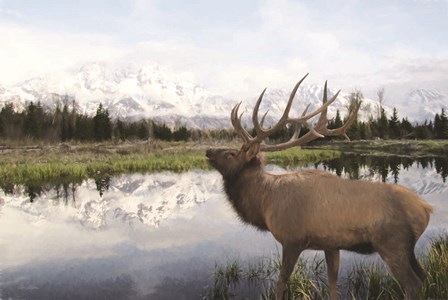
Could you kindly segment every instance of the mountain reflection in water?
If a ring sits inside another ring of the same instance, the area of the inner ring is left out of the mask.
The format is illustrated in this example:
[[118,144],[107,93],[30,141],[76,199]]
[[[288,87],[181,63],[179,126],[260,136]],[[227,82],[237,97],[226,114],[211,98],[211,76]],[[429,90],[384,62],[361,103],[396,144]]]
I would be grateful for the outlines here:
[[[212,284],[215,263],[223,263],[234,258],[253,261],[260,257],[276,257],[280,248],[269,234],[258,232],[240,223],[225,200],[221,185],[221,177],[217,172],[196,170],[179,174],[165,172],[145,175],[138,174],[96,178],[79,183],[67,182],[54,185],[1,186],[0,199],[0,269],[0,298],[25,299],[135,299],[197,299],[204,294],[208,284]],[[417,160],[393,157],[343,156],[343,159],[328,161],[311,167],[328,170],[344,177],[399,183],[411,188],[436,207],[426,237],[448,227],[448,186],[446,179],[448,172],[448,160],[439,158],[421,158]],[[286,172],[282,167],[269,165],[268,170],[272,172]],[[291,167],[287,170],[300,169]]]

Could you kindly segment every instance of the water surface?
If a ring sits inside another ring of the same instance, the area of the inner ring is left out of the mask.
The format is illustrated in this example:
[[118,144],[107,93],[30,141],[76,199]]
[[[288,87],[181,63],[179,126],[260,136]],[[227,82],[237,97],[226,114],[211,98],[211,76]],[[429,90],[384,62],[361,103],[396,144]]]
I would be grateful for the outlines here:
[[[220,175],[216,172],[195,170],[181,174],[167,173],[122,175],[113,178],[91,179],[79,184],[68,184],[57,187],[46,186],[35,188],[16,186],[0,192],[0,249],[1,257],[0,298],[47,299],[95,299],[99,296],[110,299],[200,299],[212,282],[214,265],[235,259],[243,260],[255,260],[261,257],[276,257],[281,249],[269,233],[262,233],[240,223],[228,204],[222,191]],[[425,236],[430,237],[448,226],[448,185],[446,181],[446,162],[429,159],[425,162],[390,158],[379,162],[373,157],[339,160],[334,160],[310,167],[330,170],[341,176],[388,182],[397,182],[411,188],[436,208]],[[278,173],[302,169],[296,166],[285,170],[277,166],[267,166],[269,171]],[[422,248],[427,239],[421,239]]]

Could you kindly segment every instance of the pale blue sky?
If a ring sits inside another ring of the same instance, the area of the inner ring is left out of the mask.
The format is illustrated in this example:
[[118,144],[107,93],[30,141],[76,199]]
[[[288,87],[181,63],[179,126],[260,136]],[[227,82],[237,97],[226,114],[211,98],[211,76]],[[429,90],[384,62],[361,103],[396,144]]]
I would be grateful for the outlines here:
[[262,87],[289,87],[304,73],[311,72],[309,83],[320,83],[328,78],[331,86],[347,90],[359,88],[371,94],[382,85],[391,90],[425,87],[447,91],[448,73],[448,0],[408,0],[370,1],[350,0],[340,1],[246,0],[209,1],[151,0],[80,0],[76,1],[0,0],[0,35],[2,39],[0,50],[0,84],[8,85],[36,75],[77,69],[86,62],[99,61],[111,66],[130,63],[155,62],[175,73],[185,74],[213,91],[230,96],[257,94]]

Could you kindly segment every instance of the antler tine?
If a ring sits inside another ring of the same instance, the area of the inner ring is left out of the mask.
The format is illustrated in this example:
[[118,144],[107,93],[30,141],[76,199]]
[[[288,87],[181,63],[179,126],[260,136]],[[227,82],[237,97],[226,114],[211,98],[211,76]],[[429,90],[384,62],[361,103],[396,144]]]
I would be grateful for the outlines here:
[[[301,83],[305,80],[309,73],[307,73],[302,79],[297,82],[291,93],[286,107],[282,116],[278,122],[272,128],[268,129],[264,129],[260,123],[258,119],[258,113],[260,105],[266,89],[264,89],[257,101],[253,111],[252,119],[256,133],[255,139],[261,142],[267,137],[286,125],[290,121],[289,114],[294,98],[299,87]],[[263,121],[265,117],[267,113],[264,114]]]
[[[324,115],[322,116],[326,117],[327,108],[336,100],[340,92],[340,90],[338,90],[330,100],[327,100],[327,94],[328,93],[324,92],[324,96],[323,105],[316,110],[306,115],[299,118],[295,118],[289,119],[291,123],[295,122],[296,123],[303,123],[319,114]],[[326,83],[325,85],[325,90],[326,88]]]
[[261,120],[260,125],[262,127],[264,123],[266,117],[269,111],[268,109],[263,116]]
[[356,119],[359,110],[362,103],[362,101],[359,101],[356,105],[355,109],[350,113],[349,117],[345,123],[340,127],[335,129],[329,129],[325,126],[322,131],[325,136],[336,136],[340,135],[344,136],[347,141],[351,141],[350,140],[346,133],[347,129],[351,126]]
[[[252,121],[254,125],[254,127],[257,133],[257,137],[261,132],[261,135],[264,131],[261,127],[261,126],[258,120],[258,111],[262,100],[267,88],[265,88],[260,95],[255,105],[252,116]],[[267,112],[266,112],[264,116],[266,116]],[[264,117],[262,119],[264,122]]]
[[[294,140],[298,138],[300,134],[302,126],[302,124],[300,124],[296,123],[295,125],[294,123],[295,129],[293,135],[290,140]],[[302,114],[302,117],[305,116],[310,106],[310,104],[308,104],[304,110]]]
[[316,128],[318,128],[322,127],[326,129],[326,127],[327,123],[332,119],[327,118],[327,109],[329,104],[328,103],[329,101],[331,105],[331,103],[336,100],[340,92],[340,90],[336,92],[330,100],[330,101],[327,100],[327,81],[325,81],[324,87],[323,102],[323,106],[325,106],[325,107],[321,113],[317,123],[316,126]]
[[245,144],[250,142],[253,139],[247,131],[243,128],[241,124],[241,120],[243,113],[241,113],[238,117],[238,112],[239,108],[242,103],[243,102],[240,102],[234,106],[231,112],[231,121],[234,128],[236,132],[243,140]]

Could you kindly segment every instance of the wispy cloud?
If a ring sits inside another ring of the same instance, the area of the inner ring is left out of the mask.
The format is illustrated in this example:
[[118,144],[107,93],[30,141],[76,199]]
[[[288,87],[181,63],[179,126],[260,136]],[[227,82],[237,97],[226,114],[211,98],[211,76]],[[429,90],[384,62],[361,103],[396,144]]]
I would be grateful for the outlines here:
[[62,71],[79,66],[85,62],[98,61],[114,64],[137,63],[149,60],[154,61],[176,72],[187,74],[214,91],[233,97],[244,97],[258,93],[264,86],[289,88],[298,77],[307,72],[311,73],[309,83],[321,83],[327,78],[331,85],[346,90],[360,88],[374,94],[376,89],[382,86],[398,89],[411,86],[426,85],[443,90],[447,81],[448,41],[444,37],[448,22],[443,1],[380,1],[370,2],[349,0],[332,2],[324,1],[263,0],[216,2],[199,0],[195,1],[144,1],[140,0],[128,1],[118,0],[102,2],[81,1],[76,8],[78,14],[70,14],[70,5],[48,0],[41,3],[45,11],[39,11],[39,5],[29,9],[23,2],[0,1],[0,15],[10,10],[16,16],[0,21],[0,34],[4,41],[0,50],[0,83],[11,84],[35,74]]

